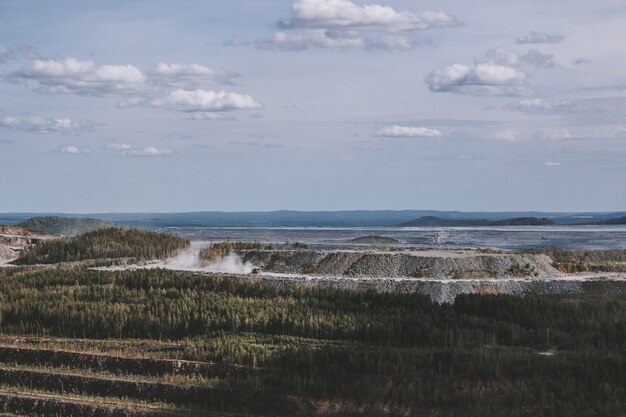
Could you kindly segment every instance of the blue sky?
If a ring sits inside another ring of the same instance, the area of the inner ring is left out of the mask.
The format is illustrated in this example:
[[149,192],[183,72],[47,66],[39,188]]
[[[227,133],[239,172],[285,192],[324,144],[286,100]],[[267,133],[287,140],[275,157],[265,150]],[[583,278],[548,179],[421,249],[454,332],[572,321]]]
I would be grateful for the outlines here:
[[626,65],[626,3],[622,1],[402,1],[294,0],[236,1],[56,1],[0,0],[0,212],[19,211],[107,212],[120,211],[410,209],[479,210],[623,210],[626,205]]

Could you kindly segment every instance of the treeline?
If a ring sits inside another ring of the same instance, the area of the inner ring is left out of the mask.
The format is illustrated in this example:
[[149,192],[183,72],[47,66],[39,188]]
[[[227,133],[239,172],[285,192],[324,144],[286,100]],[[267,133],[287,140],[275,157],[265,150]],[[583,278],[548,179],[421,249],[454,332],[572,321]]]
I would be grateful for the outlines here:
[[15,272],[0,281],[0,332],[10,334],[87,338],[182,340],[194,348],[174,355],[184,359],[204,360],[270,368],[276,371],[254,383],[254,389],[298,395],[347,407],[341,415],[357,410],[364,414],[379,415],[383,407],[389,415],[548,416],[623,416],[626,394],[626,299],[622,296],[490,296],[468,295],[458,297],[454,305],[432,303],[428,297],[415,294],[395,294],[200,275],[163,270],[145,270],[106,272],[50,269],[33,272]]
[[218,242],[200,250],[199,255],[200,259],[211,260],[224,256],[231,252],[234,252],[246,250],[301,250],[308,249],[308,245],[298,242],[291,243],[287,242],[283,243],[265,243],[245,241],[228,241],[226,242]]
[[188,241],[176,236],[144,230],[132,229],[109,228],[91,232],[74,237],[45,240],[23,251],[16,264],[48,264],[98,259],[133,258],[141,260],[160,259],[174,255],[178,251],[185,248],[189,245]]

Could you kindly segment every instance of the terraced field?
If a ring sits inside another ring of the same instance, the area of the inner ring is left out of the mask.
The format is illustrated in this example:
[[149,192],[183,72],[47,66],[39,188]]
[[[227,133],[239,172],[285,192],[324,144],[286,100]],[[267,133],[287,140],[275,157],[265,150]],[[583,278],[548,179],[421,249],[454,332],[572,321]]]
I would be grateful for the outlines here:
[[[166,358],[169,352],[185,350],[170,343],[127,341],[119,343],[110,341],[7,337],[0,337],[0,410],[19,415],[161,416],[268,415],[289,415],[300,412],[296,400],[268,392],[254,391],[253,383],[267,371],[259,368]],[[137,357],[140,351],[148,357]]]

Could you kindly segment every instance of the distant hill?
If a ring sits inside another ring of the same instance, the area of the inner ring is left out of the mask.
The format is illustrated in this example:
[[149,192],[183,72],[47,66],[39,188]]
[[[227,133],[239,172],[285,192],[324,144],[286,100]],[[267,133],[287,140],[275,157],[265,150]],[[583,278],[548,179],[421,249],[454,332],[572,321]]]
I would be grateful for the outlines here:
[[604,225],[626,225],[626,216],[618,218],[617,218],[595,223],[593,224]]
[[441,219],[470,221],[472,222],[450,225],[475,225],[475,219],[483,219],[490,222],[525,217],[548,218],[556,224],[592,224],[626,216],[626,212],[549,212],[527,211],[489,212],[473,212],[422,210],[366,210],[344,211],[284,211],[250,212],[193,212],[171,213],[101,213],[83,214],[61,213],[0,213],[0,224],[16,224],[34,217],[51,216],[69,218],[96,218],[128,226],[151,229],[169,227],[391,227],[423,217],[436,217]]
[[391,244],[400,243],[399,241],[393,238],[387,237],[385,236],[372,235],[366,236],[359,237],[349,240],[350,243],[373,244]]
[[490,223],[490,226],[535,226],[554,225],[554,221],[546,218],[528,217],[518,217],[520,218],[515,218],[497,221]]
[[474,226],[488,226],[491,222],[485,219],[445,219],[434,216],[425,216],[410,221],[399,224],[400,227],[451,227]]
[[52,264],[62,262],[71,262],[98,259],[134,258],[142,260],[161,259],[168,257],[189,246],[189,241],[173,235],[144,230],[125,228],[107,228],[71,237],[67,237],[42,241],[22,253],[16,264]]
[[109,221],[91,218],[76,218],[66,217],[47,216],[43,217],[33,217],[19,224],[19,226],[27,229],[43,231],[51,234],[71,236],[77,235],[101,229],[113,227],[115,224]]
[[519,217],[494,221],[483,219],[465,219],[461,220],[457,219],[445,219],[434,216],[424,216],[410,221],[399,224],[400,227],[460,227],[493,226],[529,226],[552,225],[555,223],[551,220],[546,218],[528,217]]

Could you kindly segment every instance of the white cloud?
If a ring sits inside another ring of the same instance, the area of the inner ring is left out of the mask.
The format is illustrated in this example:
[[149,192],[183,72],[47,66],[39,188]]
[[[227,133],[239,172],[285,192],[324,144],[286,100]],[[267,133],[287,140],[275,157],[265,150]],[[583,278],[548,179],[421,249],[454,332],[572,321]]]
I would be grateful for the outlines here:
[[[310,47],[344,49],[350,48],[365,49],[409,50],[414,47],[413,41],[405,35],[433,28],[446,28],[460,26],[460,22],[453,16],[444,12],[425,11],[419,12],[397,11],[390,7],[376,4],[360,5],[348,0],[298,0],[292,4],[292,19],[278,23],[281,29],[305,29],[292,35],[282,31],[277,32],[272,39],[254,42],[258,48],[293,50],[302,50]],[[237,38],[225,42],[225,45],[246,45],[250,43],[247,39]],[[365,34],[375,32],[379,35],[372,37]]]
[[167,137],[169,139],[181,140],[185,140],[194,138],[194,135],[190,134],[182,133],[170,133],[172,134],[168,134]]
[[187,118],[189,120],[195,120],[218,121],[233,121],[237,120],[236,118],[222,113],[204,112],[190,112]]
[[52,94],[73,94],[92,95],[125,94],[137,93],[146,89],[146,77],[139,69],[131,65],[97,65],[91,61],[81,61],[74,58],[66,58],[64,59],[35,59],[28,65],[19,70],[9,74],[8,79],[14,82],[20,82],[35,81],[41,86],[35,90],[41,93]]
[[375,132],[375,136],[384,137],[397,137],[420,138],[437,138],[442,136],[442,134],[439,130],[422,127],[403,126],[397,125],[393,125],[380,128]]
[[357,31],[334,31],[323,29],[311,29],[300,33],[293,34],[289,34],[285,32],[277,32],[269,42],[262,42],[259,46],[263,47],[268,46],[280,49],[295,50],[301,50],[310,47],[333,48],[366,48],[367,42]]
[[538,68],[555,68],[554,56],[552,54],[548,54],[535,50],[530,50],[523,54],[502,48],[494,48],[487,51],[484,57],[478,58],[477,63],[516,67],[524,65],[534,66]]
[[174,151],[170,149],[166,149],[158,148],[153,146],[141,147],[134,147],[128,144],[124,143],[110,143],[105,146],[105,149],[116,152],[118,156],[131,157],[146,157],[165,156],[174,154]]
[[557,167],[561,165],[561,163],[556,161],[546,161],[544,164],[545,166],[550,167]]
[[517,103],[505,106],[506,109],[518,111],[524,113],[568,113],[573,111],[577,108],[570,100],[558,100],[543,98],[532,98],[518,101]]
[[170,92],[166,96],[154,99],[150,102],[150,106],[188,112],[203,111],[207,111],[211,112],[220,111],[250,109],[257,109],[263,107],[250,96],[231,92],[198,90],[186,90],[178,89]]
[[539,68],[553,69],[557,66],[554,60],[554,55],[541,52],[533,49],[520,56],[521,61],[526,64]]
[[222,84],[233,84],[232,79],[241,76],[233,72],[225,72],[220,70],[216,70],[199,64],[159,63],[156,67],[150,74],[156,82],[179,88],[185,88],[217,83]]
[[395,32],[408,31],[419,31],[434,28],[443,28],[459,26],[460,22],[453,16],[444,12],[425,11],[416,13],[407,11],[399,12],[388,6],[373,4],[361,6],[347,0],[299,0],[292,4],[293,14],[293,19],[283,23],[283,26],[331,29],[356,29],[370,31]]
[[14,51],[6,45],[0,44],[0,63],[4,63],[6,59],[13,57],[14,53]]
[[253,43],[250,39],[243,37],[234,37],[226,40],[222,42],[223,47],[224,46],[248,46],[252,44]]
[[76,155],[90,153],[92,149],[86,148],[80,148],[74,145],[62,145],[57,148],[59,152],[63,153]]
[[516,41],[517,44],[553,44],[562,42],[564,38],[564,35],[552,32],[547,32],[532,31],[528,35],[518,38]]
[[68,118],[45,118],[37,116],[18,116],[16,117],[5,117],[0,120],[0,127],[8,128],[18,130],[35,133],[40,133],[44,134],[49,133],[74,134],[81,132],[79,131],[87,130],[96,125],[92,122],[83,122],[79,123]]
[[543,139],[558,139],[556,140],[564,139],[568,139],[572,138],[572,133],[568,129],[564,128],[545,128],[540,131],[537,136]]
[[105,146],[105,149],[110,150],[121,151],[128,150],[132,149],[131,145],[123,143],[112,143]]
[[310,48],[345,49],[351,48],[360,49],[406,50],[414,48],[413,42],[405,36],[392,34],[385,34],[372,39],[364,36],[359,31],[353,30],[311,29],[291,34],[283,31],[275,33],[272,39],[257,42],[257,47],[263,49],[302,50]]
[[493,132],[490,136],[493,139],[504,141],[513,142],[517,141],[517,138],[520,133],[518,129],[514,128],[508,128]]
[[162,149],[151,146],[147,147],[144,147],[140,149],[132,149],[122,150],[119,154],[126,157],[148,157],[163,156],[172,155],[174,152],[170,149]]
[[626,126],[610,126],[610,127],[579,129],[574,130],[567,128],[544,128],[537,132],[536,136],[542,139],[558,140],[571,139],[612,139],[626,137]]
[[527,75],[523,72],[513,67],[489,63],[484,64],[479,63],[471,65],[456,64],[440,69],[434,70],[427,76],[426,82],[432,92],[449,92],[457,94],[485,96],[522,96],[530,94],[530,90],[526,87]]

